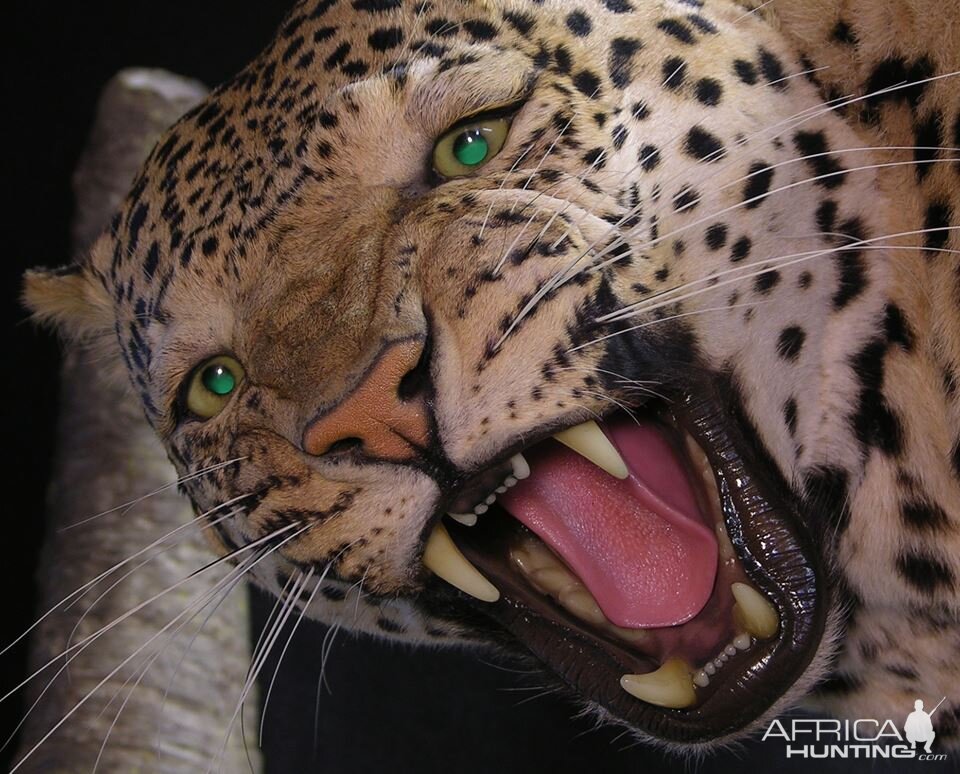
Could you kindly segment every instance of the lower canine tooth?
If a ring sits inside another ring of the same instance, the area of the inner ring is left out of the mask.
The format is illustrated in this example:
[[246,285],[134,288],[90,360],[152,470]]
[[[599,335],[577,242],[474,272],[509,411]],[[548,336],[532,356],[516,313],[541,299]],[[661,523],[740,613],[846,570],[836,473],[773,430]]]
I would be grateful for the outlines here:
[[732,593],[736,601],[734,608],[734,618],[746,632],[758,638],[768,638],[774,635],[779,627],[779,617],[775,608],[760,592],[745,583],[736,582],[731,585]]
[[529,465],[522,454],[516,454],[510,460],[513,470],[513,477],[518,480],[522,480],[528,478],[530,474],[530,469]]
[[454,513],[450,512],[447,515],[456,522],[469,527],[476,525],[478,520],[476,514],[472,513]]
[[496,602],[500,597],[499,591],[460,553],[443,524],[437,524],[427,542],[423,556],[423,564],[436,575],[456,588],[473,597],[486,602]]
[[669,659],[654,672],[645,674],[625,675],[621,677],[620,682],[622,688],[636,698],[658,706],[679,709],[692,706],[696,701],[696,696],[693,678],[693,671],[687,663],[679,659]]
[[616,478],[625,480],[629,474],[627,467],[617,449],[604,434],[595,421],[591,420],[555,434],[554,438]]

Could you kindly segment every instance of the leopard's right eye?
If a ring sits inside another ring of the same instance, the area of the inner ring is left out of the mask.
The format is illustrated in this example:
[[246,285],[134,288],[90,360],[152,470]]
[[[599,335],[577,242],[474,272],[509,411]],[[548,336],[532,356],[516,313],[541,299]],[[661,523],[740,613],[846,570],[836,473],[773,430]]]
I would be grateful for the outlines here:
[[219,414],[226,406],[235,392],[239,389],[244,377],[244,371],[241,365],[232,357],[224,355],[215,357],[201,364],[191,374],[184,399],[185,407],[189,413],[201,419],[209,419]]

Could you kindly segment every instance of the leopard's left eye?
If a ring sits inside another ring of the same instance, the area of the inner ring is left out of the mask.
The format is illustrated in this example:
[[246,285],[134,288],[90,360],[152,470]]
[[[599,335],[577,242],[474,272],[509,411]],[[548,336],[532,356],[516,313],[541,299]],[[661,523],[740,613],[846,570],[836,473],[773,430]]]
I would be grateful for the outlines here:
[[437,174],[447,179],[467,176],[487,163],[500,152],[506,140],[509,128],[509,121],[504,118],[487,118],[460,125],[445,134],[436,144],[433,153],[433,166]]
[[222,355],[208,360],[195,369],[188,380],[186,392],[183,398],[187,411],[199,419],[209,419],[217,415],[225,408],[231,397],[238,389],[244,377],[244,369],[233,357]]

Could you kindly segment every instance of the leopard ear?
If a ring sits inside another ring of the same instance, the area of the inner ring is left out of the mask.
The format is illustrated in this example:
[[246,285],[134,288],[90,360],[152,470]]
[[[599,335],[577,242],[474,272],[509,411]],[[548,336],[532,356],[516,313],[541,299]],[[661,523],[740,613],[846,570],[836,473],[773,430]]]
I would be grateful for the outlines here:
[[94,338],[112,330],[114,318],[112,299],[98,277],[90,259],[55,269],[36,268],[25,271],[21,300],[39,322],[53,325],[64,335],[70,338],[81,339]]

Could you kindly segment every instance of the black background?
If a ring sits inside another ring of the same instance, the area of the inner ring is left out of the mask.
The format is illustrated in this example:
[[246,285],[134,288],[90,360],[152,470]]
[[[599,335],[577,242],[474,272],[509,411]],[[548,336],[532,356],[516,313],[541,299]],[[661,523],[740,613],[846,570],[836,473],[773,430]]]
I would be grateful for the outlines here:
[[[17,300],[20,273],[31,264],[57,265],[69,258],[70,176],[85,140],[99,90],[116,70],[130,65],[163,67],[214,84],[234,73],[266,43],[289,3],[215,0],[127,0],[111,3],[5,3],[3,28],[3,203],[5,400],[4,407],[5,470],[11,475],[4,489],[1,586],[5,605],[5,643],[34,618],[34,566],[42,535],[42,505],[51,456],[57,389],[57,346],[52,337],[28,326]],[[571,720],[577,708],[556,697],[517,690],[517,677],[466,654],[417,652],[340,635],[327,667],[331,691],[320,695],[318,721],[314,723],[322,626],[306,625],[299,630],[278,677],[267,714],[268,771],[277,774],[308,772],[477,772],[684,771],[686,764],[634,746],[611,727],[594,731],[590,720]],[[844,770],[821,764],[784,765],[783,752],[774,743],[753,743],[736,753],[713,758],[701,771],[739,771],[751,766],[787,771]],[[0,658],[0,694],[23,673],[25,655],[21,648]],[[14,700],[0,704],[0,730],[5,738],[24,711]],[[891,764],[874,770],[907,771],[907,764]],[[269,603],[258,601],[260,621]],[[0,766],[5,766],[10,749],[0,755]]]

